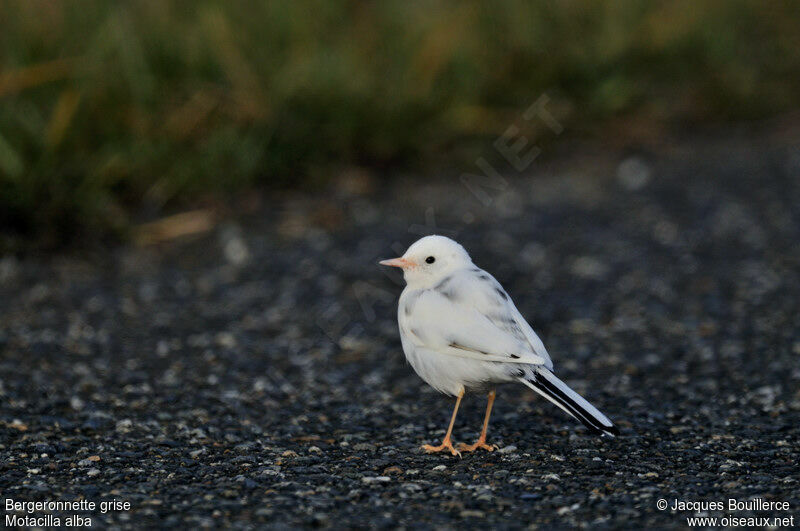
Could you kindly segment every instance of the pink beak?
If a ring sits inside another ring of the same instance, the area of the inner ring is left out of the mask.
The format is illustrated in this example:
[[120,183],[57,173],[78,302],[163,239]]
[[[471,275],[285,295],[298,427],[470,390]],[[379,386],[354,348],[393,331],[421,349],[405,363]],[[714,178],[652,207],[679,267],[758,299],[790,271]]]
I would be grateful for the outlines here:
[[403,268],[412,267],[416,265],[413,261],[408,260],[404,258],[394,258],[380,261],[379,264],[382,265]]

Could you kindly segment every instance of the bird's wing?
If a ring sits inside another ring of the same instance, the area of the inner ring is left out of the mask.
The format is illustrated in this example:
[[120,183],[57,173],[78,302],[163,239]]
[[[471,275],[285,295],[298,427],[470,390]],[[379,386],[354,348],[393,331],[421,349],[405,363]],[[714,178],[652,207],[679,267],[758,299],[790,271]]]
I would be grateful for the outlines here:
[[429,289],[416,292],[405,301],[408,311],[404,311],[404,328],[413,343],[445,354],[485,361],[545,365],[549,360],[537,354],[518,325],[507,295],[500,293],[492,282],[483,281],[476,272],[470,270],[453,274]]
[[549,369],[553,367],[551,359],[542,341],[518,310],[513,301],[494,277],[481,269],[476,267],[460,274],[456,279],[473,294],[473,303],[499,327],[523,341],[527,342],[532,352],[545,360],[545,364]]
[[553,367],[553,363],[542,341],[536,333],[525,319],[512,303],[513,311],[516,323],[526,337],[526,339],[534,352],[545,360],[545,366],[552,371]]

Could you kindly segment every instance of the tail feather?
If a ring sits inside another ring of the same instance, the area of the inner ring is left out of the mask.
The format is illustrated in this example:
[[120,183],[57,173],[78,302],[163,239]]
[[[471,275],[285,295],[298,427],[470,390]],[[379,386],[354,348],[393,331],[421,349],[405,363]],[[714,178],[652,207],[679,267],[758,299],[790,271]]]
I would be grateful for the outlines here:
[[540,368],[519,378],[520,381],[584,424],[592,433],[613,436],[620,434],[618,428],[604,415],[587,401],[570,388],[547,369]]

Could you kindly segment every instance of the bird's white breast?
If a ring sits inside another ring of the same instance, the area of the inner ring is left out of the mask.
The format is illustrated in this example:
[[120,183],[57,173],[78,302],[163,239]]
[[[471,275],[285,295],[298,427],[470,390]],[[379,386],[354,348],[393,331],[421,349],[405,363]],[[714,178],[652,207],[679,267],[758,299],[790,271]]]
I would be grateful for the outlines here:
[[[509,373],[510,367],[506,364],[487,362],[445,354],[427,346],[431,343],[426,340],[424,326],[415,327],[409,318],[422,290],[410,290],[406,288],[400,298],[398,309],[398,321],[402,345],[406,358],[418,375],[433,388],[443,393],[455,396],[459,394],[466,388],[481,387],[491,383],[507,382],[511,379]],[[439,316],[446,319],[448,316]]]

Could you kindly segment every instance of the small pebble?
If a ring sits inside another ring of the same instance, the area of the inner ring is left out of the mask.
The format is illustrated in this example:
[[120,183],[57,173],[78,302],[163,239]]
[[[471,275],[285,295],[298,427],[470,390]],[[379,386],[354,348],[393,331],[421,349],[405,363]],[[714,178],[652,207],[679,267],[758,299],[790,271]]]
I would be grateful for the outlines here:
[[382,483],[391,481],[391,478],[387,476],[378,476],[374,477],[363,477],[361,478],[364,483]]

